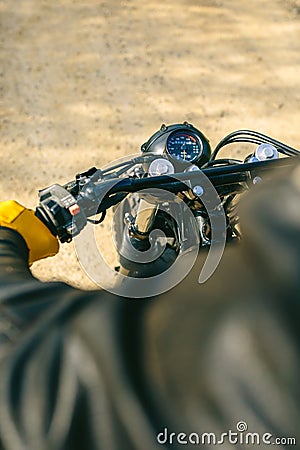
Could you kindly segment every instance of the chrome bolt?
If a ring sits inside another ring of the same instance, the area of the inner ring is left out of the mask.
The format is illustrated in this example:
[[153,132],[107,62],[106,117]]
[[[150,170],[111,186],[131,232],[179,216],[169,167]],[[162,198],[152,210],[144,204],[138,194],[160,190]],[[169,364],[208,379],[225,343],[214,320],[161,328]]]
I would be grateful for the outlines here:
[[254,185],[257,184],[261,183],[262,182],[262,178],[258,176],[257,176],[252,179],[254,180],[252,180]]
[[197,185],[192,188],[194,189],[192,189],[194,194],[198,197],[202,196],[204,192],[204,190],[202,186],[198,185]]

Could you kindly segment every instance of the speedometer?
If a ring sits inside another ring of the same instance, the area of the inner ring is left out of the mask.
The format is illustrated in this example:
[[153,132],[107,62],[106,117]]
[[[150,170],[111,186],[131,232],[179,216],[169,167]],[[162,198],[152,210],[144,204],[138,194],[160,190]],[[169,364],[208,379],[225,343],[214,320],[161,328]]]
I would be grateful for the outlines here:
[[198,160],[201,156],[203,152],[203,146],[201,140],[195,135],[182,130],[176,131],[170,134],[167,140],[166,145],[166,149],[168,154],[174,159],[185,162],[185,161],[190,163]]
[[183,167],[191,163],[201,167],[209,161],[211,153],[209,142],[205,135],[191,124],[185,121],[183,124],[176,124],[168,125],[162,124],[161,128],[148,139],[148,141],[143,144],[141,148],[143,154],[150,153],[154,156],[155,155],[159,158],[168,156],[175,168],[175,172],[183,170]]

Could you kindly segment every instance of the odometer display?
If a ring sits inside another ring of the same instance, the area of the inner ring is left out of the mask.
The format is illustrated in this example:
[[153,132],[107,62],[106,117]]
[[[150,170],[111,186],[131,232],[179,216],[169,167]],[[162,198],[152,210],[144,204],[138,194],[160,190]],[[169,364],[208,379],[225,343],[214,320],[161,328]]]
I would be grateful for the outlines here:
[[169,135],[167,140],[166,147],[167,152],[172,158],[180,161],[193,162],[199,159],[202,154],[202,142],[195,136],[190,133],[183,131],[177,131]]

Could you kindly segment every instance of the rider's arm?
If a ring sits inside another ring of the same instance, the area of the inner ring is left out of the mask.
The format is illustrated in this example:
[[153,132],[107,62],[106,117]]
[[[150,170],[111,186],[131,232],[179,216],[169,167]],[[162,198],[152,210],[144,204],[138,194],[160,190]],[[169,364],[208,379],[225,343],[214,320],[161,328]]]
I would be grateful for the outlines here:
[[[151,430],[146,411],[141,404],[127,366],[129,358],[136,372],[135,358],[138,353],[139,340],[135,333],[139,320],[135,318],[138,306],[143,306],[142,302],[133,302],[133,307],[126,313],[126,301],[104,292],[84,292],[61,283],[42,283],[31,275],[28,263],[32,249],[35,255],[47,255],[57,248],[49,234],[42,239],[40,234],[38,247],[31,227],[22,227],[20,223],[23,207],[16,206],[21,213],[9,218],[3,214],[0,229],[0,450],[32,450],[99,449],[150,450],[155,442],[155,430]],[[30,213],[30,220],[39,228],[38,220]],[[48,239],[54,244],[52,250],[46,245],[42,245]]]
[[35,321],[40,315],[45,310],[58,299],[58,293],[69,288],[61,283],[46,284],[40,282],[32,276],[28,265],[39,259],[55,254],[58,250],[58,241],[35,215],[33,211],[26,208],[14,201],[0,202],[0,325],[0,353],[9,345],[19,338],[19,334]]

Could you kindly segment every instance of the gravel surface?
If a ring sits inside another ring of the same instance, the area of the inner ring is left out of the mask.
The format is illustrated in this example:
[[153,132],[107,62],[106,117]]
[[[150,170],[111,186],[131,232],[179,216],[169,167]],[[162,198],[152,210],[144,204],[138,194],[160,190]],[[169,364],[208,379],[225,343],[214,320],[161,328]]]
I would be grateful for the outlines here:
[[[101,167],[112,160],[139,151],[140,145],[163,123],[190,121],[209,137],[213,146],[226,134],[236,129],[245,128],[255,129],[300,148],[300,2],[295,0],[232,0],[228,1],[206,0],[184,0],[139,2],[135,0],[101,2],[94,0],[64,0],[57,2],[46,0],[1,0],[1,116],[1,200],[13,198],[32,208],[37,204],[37,190],[55,182],[63,183],[73,178],[75,174],[95,165]],[[34,274],[42,279],[63,279],[74,285],[89,288],[95,287],[79,267],[72,245],[65,244],[57,257],[34,264]],[[109,223],[101,227],[104,247],[109,259],[111,252]],[[234,150],[233,156],[238,156],[238,150]]]

